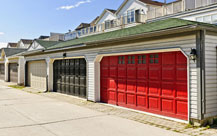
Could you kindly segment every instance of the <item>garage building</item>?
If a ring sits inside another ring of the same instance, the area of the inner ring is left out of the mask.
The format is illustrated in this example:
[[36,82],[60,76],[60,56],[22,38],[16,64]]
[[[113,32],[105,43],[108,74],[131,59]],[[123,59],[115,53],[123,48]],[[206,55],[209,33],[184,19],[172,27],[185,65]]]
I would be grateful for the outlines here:
[[[71,85],[77,82],[72,82],[69,67],[70,63],[70,59],[85,58],[86,62],[86,98],[91,101],[98,102],[102,102],[143,111],[166,118],[175,119],[179,119],[186,122],[195,121],[202,122],[206,120],[217,116],[217,91],[216,49],[217,41],[217,27],[213,25],[201,23],[178,19],[167,19],[118,30],[76,39],[58,43],[48,47],[43,51],[35,50],[35,51],[25,55],[26,59],[34,59],[39,58],[47,61],[48,87],[48,91],[58,91],[62,93],[74,93],[73,89],[69,89]],[[85,86],[82,84],[77,84],[79,86]],[[63,74],[58,74],[64,72]]]

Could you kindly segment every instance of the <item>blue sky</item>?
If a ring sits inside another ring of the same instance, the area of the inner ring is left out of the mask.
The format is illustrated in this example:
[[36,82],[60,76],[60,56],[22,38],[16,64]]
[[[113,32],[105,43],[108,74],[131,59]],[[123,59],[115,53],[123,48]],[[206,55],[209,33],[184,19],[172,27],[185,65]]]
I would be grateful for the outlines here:
[[[113,9],[117,9],[124,0],[0,0],[0,43],[15,42],[22,38],[28,39],[32,39],[37,38],[41,35],[49,35],[50,32],[58,32],[62,33],[66,32],[70,29],[74,29],[77,26],[82,22],[89,22],[93,20],[96,16],[100,15],[104,8],[108,8]],[[174,0],[166,0],[169,2]],[[157,0],[160,1],[164,0]]]

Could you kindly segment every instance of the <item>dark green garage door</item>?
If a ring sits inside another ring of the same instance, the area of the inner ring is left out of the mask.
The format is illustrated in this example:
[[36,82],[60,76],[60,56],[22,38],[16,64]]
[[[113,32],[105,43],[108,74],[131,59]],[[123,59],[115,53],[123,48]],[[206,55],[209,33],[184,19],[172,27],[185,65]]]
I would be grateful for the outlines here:
[[5,68],[4,64],[0,64],[0,78],[1,80],[5,80]]
[[16,63],[10,63],[9,66],[9,82],[12,82],[17,83],[18,81],[18,64]]
[[81,97],[86,98],[86,63],[85,59],[81,58],[83,59],[72,59],[60,60],[56,60],[54,63],[54,91],[67,94],[73,95]]

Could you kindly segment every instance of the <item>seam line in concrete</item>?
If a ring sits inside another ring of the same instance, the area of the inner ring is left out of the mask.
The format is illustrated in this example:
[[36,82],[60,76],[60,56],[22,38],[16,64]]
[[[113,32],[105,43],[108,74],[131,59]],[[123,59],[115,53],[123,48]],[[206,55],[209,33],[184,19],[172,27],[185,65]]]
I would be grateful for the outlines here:
[[77,120],[81,120],[91,118],[95,118],[99,117],[108,116],[108,115],[103,114],[105,115],[101,115],[91,116],[85,117],[70,119],[64,120],[54,121],[42,123],[31,124],[25,125],[16,126],[4,127],[0,127],[0,129],[4,129],[17,128],[27,127],[34,126],[41,126],[51,124],[53,124],[65,122]]

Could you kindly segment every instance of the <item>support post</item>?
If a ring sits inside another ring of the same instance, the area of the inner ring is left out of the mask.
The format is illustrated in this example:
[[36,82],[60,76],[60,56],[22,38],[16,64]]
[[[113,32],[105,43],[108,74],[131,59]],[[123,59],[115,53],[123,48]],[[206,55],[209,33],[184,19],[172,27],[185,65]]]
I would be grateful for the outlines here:
[[53,67],[54,59],[48,58],[46,58],[47,70],[47,91],[52,92],[53,92]]
[[94,102],[100,101],[100,63],[101,57],[97,56],[97,54],[88,54],[86,55],[85,56],[85,57],[87,65],[87,99]]
[[25,62],[26,64],[25,59],[24,57],[19,57],[18,62],[18,85],[24,85],[25,75]]

